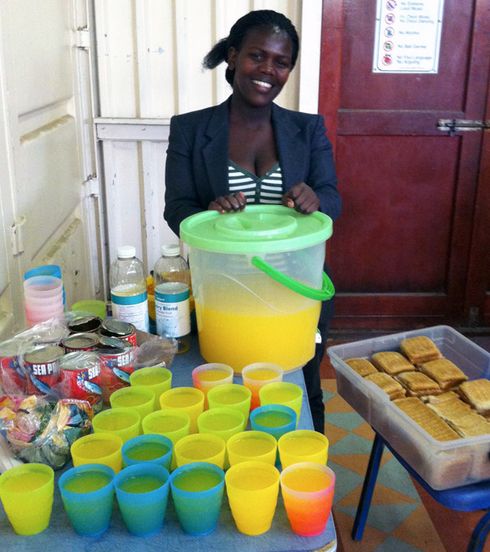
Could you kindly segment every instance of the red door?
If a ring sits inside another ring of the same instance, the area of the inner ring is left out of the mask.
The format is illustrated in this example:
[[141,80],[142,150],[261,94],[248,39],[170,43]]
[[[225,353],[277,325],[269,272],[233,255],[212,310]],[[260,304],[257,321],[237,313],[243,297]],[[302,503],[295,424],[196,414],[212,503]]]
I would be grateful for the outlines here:
[[[444,0],[438,72],[433,74],[405,73],[376,73],[372,72],[377,0],[323,0],[322,63],[320,78],[320,111],[325,117],[329,136],[334,144],[340,191],[344,202],[343,214],[335,226],[328,253],[337,290],[335,328],[395,329],[442,323],[483,325],[490,320],[490,189],[489,166],[490,162],[488,130],[483,130],[487,110],[490,49],[490,13],[487,0]],[[457,126],[451,132],[439,130],[443,120],[454,120]],[[475,121],[469,130],[460,130],[462,120]]]

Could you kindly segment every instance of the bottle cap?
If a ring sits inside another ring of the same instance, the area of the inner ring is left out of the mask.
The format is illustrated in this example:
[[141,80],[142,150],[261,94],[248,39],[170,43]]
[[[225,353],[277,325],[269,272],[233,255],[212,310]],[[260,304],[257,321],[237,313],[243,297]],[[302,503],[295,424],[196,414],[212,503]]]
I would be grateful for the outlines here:
[[128,245],[124,245],[126,246],[119,246],[117,250],[117,254],[118,258],[123,258],[123,259],[135,257],[136,253],[136,249],[134,246]]
[[164,256],[179,256],[180,254],[180,248],[179,244],[166,244],[161,246],[161,254]]

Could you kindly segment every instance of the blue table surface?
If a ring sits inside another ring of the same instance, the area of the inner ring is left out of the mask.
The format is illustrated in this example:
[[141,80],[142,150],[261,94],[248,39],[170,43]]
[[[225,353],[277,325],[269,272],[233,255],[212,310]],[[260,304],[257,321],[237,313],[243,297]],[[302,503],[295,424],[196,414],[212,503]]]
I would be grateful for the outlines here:
[[[155,536],[142,538],[133,536],[126,530],[115,502],[111,525],[108,531],[99,538],[80,537],[74,532],[64,511],[59,492],[56,485],[50,525],[46,531],[37,535],[28,537],[15,535],[1,507],[0,510],[0,549],[7,551],[37,552],[44,550],[90,551],[95,552],[119,550],[146,551],[165,551],[190,550],[197,552],[221,551],[260,552],[296,552],[317,550],[330,544],[329,550],[333,552],[336,548],[336,534],[332,515],[324,532],[316,537],[300,537],[291,532],[280,493],[276,512],[271,529],[263,535],[251,537],[242,534],[236,529],[225,494],[222,510],[217,529],[210,535],[203,537],[192,537],[184,533],[179,525],[171,500],[169,502],[162,531]],[[193,368],[205,362],[199,353],[197,345],[194,341],[190,352],[176,356],[170,368],[173,373],[173,386],[192,386],[191,372]],[[311,430],[312,424],[308,401],[304,399],[298,428]],[[284,375],[284,380],[299,384],[304,388],[304,381],[301,369]],[[241,377],[235,377],[235,383],[241,383]],[[61,472],[56,473],[57,480]]]

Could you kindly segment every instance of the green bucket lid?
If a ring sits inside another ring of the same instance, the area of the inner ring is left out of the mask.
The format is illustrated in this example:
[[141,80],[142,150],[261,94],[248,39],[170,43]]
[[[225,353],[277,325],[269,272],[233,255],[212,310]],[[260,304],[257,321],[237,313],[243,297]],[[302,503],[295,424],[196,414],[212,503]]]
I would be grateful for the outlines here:
[[241,212],[221,214],[213,209],[192,215],[183,220],[180,226],[180,237],[189,246],[206,251],[238,254],[275,253],[302,249],[316,245],[327,240],[332,234],[332,219],[325,214],[317,212],[307,215],[299,213],[293,209],[280,205],[249,205]]

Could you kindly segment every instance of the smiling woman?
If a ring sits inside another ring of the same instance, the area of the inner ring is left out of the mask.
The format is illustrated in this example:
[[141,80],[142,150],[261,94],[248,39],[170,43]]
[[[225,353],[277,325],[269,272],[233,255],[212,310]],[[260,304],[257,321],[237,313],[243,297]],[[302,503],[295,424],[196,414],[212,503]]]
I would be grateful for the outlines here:
[[[222,105],[172,117],[166,165],[165,219],[177,235],[183,218],[205,210],[214,210],[224,213],[243,210],[250,203],[279,203],[306,215],[319,210],[335,219],[340,214],[340,198],[338,194],[331,145],[327,138],[322,116],[285,110],[274,103],[296,63],[299,47],[298,35],[292,22],[282,14],[271,10],[251,11],[236,21],[227,37],[219,41],[205,57],[203,63],[205,68],[213,69],[223,62],[227,64],[225,76],[232,89],[232,95]],[[326,341],[326,332],[331,312],[326,302],[319,324],[324,344],[317,347],[316,355],[303,369],[315,426],[319,432],[324,429],[322,394],[320,387],[319,366]]]

